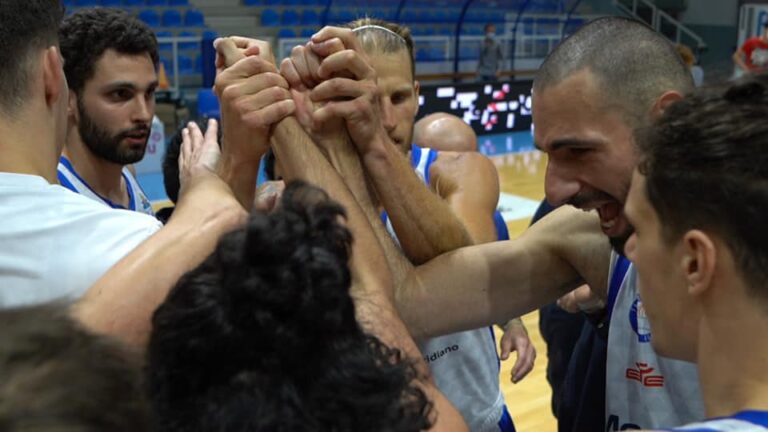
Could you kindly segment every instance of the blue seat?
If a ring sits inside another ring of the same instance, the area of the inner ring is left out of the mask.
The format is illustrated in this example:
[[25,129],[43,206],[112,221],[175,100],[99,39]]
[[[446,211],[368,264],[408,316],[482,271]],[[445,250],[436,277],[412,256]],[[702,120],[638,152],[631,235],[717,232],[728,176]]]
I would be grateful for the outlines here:
[[[172,43],[170,42],[159,42],[158,40],[158,46],[160,51],[172,51]],[[172,33],[168,31],[157,31],[156,36],[158,39],[163,38],[168,38],[172,37]]]
[[280,4],[280,0],[262,0],[261,4],[266,5],[278,5]]
[[282,38],[294,38],[297,36],[296,35],[295,31],[289,28],[282,28],[278,33],[277,37]]
[[168,5],[171,6],[189,6],[189,0],[168,0]]
[[97,6],[99,5],[98,0],[75,0],[75,5],[79,7],[90,7]]
[[[199,40],[194,42],[190,41],[191,42],[181,42],[178,44],[180,50],[197,50],[201,49]],[[180,37],[193,37],[197,38],[199,34],[189,31],[182,31],[177,35]]]
[[205,40],[215,39],[219,37],[219,36],[218,32],[211,30],[205,30],[202,35],[202,38]]
[[301,31],[300,36],[303,38],[311,38],[317,31],[317,29],[315,28],[306,28]]
[[179,55],[178,59],[179,65],[179,71],[180,75],[189,75],[194,74],[194,62],[192,58],[188,56],[184,55]]
[[138,18],[145,23],[151,27],[160,27],[160,18],[159,14],[155,11],[150,9],[141,10],[138,14]]
[[194,64],[194,72],[197,74],[202,74],[203,68],[203,57],[202,55],[198,55],[195,59]]
[[123,4],[124,6],[133,7],[137,7],[145,5],[143,0],[123,0]]
[[263,4],[263,1],[261,0],[243,0],[243,4],[247,6],[259,6]]
[[122,7],[124,3],[120,0],[101,0],[100,4],[105,7]]
[[295,10],[291,9],[287,9],[283,11],[281,18],[281,24],[285,26],[294,26],[299,24],[299,15]]
[[148,6],[167,6],[167,0],[145,0],[145,5]]
[[202,89],[198,91],[197,106],[197,113],[200,120],[208,118],[213,118],[220,119],[221,116],[220,111],[220,104],[218,99],[212,89]]
[[261,14],[261,25],[267,27],[275,26],[279,25],[280,18],[276,10],[270,9],[264,9]]
[[191,9],[187,10],[184,16],[184,25],[190,27],[204,27],[205,23],[204,16],[202,12],[198,10]]
[[181,14],[178,10],[172,9],[168,9],[163,12],[161,16],[161,20],[162,26],[167,27],[182,27],[182,18]]
[[299,5],[299,1],[297,0],[282,0],[282,4],[286,6],[294,6]]
[[313,9],[306,9],[302,11],[300,20],[300,24],[303,25],[320,26],[320,17],[318,13]]

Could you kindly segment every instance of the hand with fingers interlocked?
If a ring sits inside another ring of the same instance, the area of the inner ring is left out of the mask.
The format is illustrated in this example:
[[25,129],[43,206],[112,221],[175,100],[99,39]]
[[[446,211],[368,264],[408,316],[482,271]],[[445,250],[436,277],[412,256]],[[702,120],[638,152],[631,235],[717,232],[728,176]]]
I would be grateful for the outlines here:
[[297,115],[302,125],[314,136],[333,137],[333,132],[338,131],[340,122],[345,126],[348,133],[360,154],[365,154],[370,146],[379,145],[388,137],[380,122],[380,111],[376,73],[372,66],[355,33],[350,29],[334,27],[325,27],[311,38],[308,44],[294,48],[290,59],[285,59],[281,65],[281,73],[286,77],[297,105]]
[[187,127],[182,130],[182,142],[178,159],[180,182],[182,188],[187,184],[192,177],[202,175],[214,174],[217,172],[221,154],[220,148],[217,137],[218,129],[218,122],[212,118],[208,123],[206,131],[204,135],[196,123],[190,122]]

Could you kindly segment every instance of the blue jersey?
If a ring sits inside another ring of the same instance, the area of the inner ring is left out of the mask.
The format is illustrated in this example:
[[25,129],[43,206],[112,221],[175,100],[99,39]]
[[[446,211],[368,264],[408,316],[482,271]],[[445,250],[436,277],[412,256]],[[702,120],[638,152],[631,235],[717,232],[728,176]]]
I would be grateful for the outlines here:
[[768,431],[768,411],[756,411],[742,411],[731,416],[715,418],[671,429],[663,429],[663,431],[710,432],[753,432]]

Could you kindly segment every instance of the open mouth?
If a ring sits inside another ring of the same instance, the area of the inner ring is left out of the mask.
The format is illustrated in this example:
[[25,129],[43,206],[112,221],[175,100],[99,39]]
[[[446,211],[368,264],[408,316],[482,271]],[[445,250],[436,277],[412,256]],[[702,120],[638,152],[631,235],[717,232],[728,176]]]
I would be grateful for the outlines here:
[[620,235],[624,229],[622,217],[622,208],[620,204],[614,201],[611,201],[596,208],[599,215],[602,230],[607,236],[614,237]]

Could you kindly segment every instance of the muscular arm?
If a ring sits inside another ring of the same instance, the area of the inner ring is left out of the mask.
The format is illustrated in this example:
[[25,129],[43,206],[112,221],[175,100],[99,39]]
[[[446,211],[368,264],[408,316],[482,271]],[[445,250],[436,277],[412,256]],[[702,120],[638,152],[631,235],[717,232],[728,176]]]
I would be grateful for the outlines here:
[[422,180],[417,176],[407,160],[388,139],[382,139],[384,144],[377,149],[362,155],[363,163],[390,218],[403,251],[413,264],[419,265],[443,253],[472,244],[472,239],[462,223],[446,202],[426,188]]
[[[287,180],[299,178],[313,183],[323,188],[347,209],[347,223],[354,236],[351,265],[353,276],[352,295],[355,301],[357,319],[363,328],[391,347],[397,348],[416,363],[424,377],[430,377],[426,365],[421,359],[421,354],[395,309],[392,281],[384,255],[363,211],[359,207],[353,195],[294,118],[287,118],[276,126],[272,140],[273,148],[285,171],[285,176]],[[420,383],[435,407],[435,424],[432,431],[467,431],[466,425],[460,415],[445,397],[439,392],[430,378],[426,378]]]
[[447,204],[466,229],[470,236],[472,244],[486,243],[498,240],[493,218],[499,198],[499,186],[498,175],[495,167],[489,159],[478,153],[463,153],[441,152],[430,170],[431,186],[435,191]]
[[[551,302],[584,282],[600,290],[602,296],[606,295],[608,274],[611,249],[607,239],[601,231],[596,215],[565,207],[557,210],[533,226],[522,236],[515,240],[472,246],[443,255],[416,269],[401,290],[397,290],[397,305],[402,317],[415,338],[430,337],[491,325],[496,322],[502,322],[511,317],[520,316],[540,306]],[[423,304],[429,304],[432,310],[441,312],[424,314]]]
[[245,220],[246,214],[237,202],[225,183],[211,174],[202,178],[195,178],[184,188],[190,192],[183,191],[173,216],[165,227],[147,240],[120,261],[96,282],[74,307],[73,314],[90,330],[113,337],[138,350],[143,350],[151,330],[151,317],[158,305],[163,302],[168,292],[180,277],[203,261],[214,248],[221,235],[235,228]]

